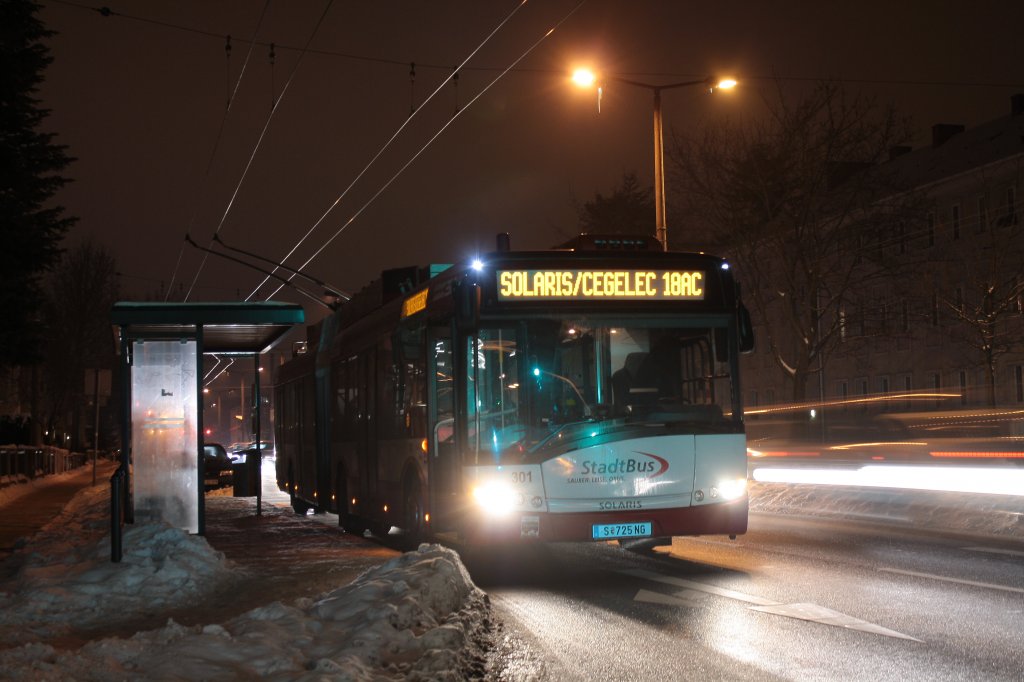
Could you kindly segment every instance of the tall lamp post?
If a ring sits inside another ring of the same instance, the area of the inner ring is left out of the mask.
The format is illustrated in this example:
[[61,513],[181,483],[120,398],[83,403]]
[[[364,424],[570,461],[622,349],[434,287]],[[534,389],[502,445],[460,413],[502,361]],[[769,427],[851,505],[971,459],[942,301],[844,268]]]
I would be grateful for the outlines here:
[[[709,78],[658,85],[612,76],[607,76],[607,80],[649,90],[653,93],[654,178],[656,237],[664,250],[668,251],[664,175],[664,155],[661,96],[663,90],[699,85],[707,87],[709,93],[719,89],[731,89],[737,85],[737,81],[730,78],[717,80]],[[572,76],[573,82],[582,87],[591,87],[597,84],[599,112],[604,87],[594,72],[586,69],[577,69]]]

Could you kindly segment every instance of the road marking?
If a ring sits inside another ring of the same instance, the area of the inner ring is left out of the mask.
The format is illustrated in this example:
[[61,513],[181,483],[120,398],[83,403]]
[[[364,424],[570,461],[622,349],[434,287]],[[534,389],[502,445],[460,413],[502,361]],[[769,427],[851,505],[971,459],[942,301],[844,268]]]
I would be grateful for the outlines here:
[[672,604],[675,599],[681,600],[686,607],[692,607],[692,591],[707,593],[747,603],[752,610],[875,634],[919,642],[922,640],[841,613],[813,603],[785,604],[740,592],[698,582],[660,574],[642,569],[619,570],[618,573],[687,589],[672,596],[661,595],[641,589],[633,600],[651,603]]
[[620,570],[621,573],[662,583],[712,594],[756,605],[774,605],[778,603],[755,596],[702,583],[664,575],[641,569]]
[[1024,551],[1004,549],[1000,548],[992,548],[976,546],[974,547],[965,547],[962,549],[969,551],[974,551],[1008,555],[1013,556],[1020,556],[1024,557]]
[[891,568],[880,568],[877,570],[893,573],[942,581],[1004,591],[1019,593],[1024,593],[1024,588],[1020,588],[968,580],[948,577],[925,573]]
[[766,606],[752,606],[751,610],[774,614],[829,625],[896,638],[900,638],[922,643],[920,639],[865,621],[844,614],[813,603],[795,603]]
[[699,608],[704,605],[697,599],[690,599],[684,598],[682,593],[676,596],[669,595],[642,589],[634,596],[634,601],[692,608]]

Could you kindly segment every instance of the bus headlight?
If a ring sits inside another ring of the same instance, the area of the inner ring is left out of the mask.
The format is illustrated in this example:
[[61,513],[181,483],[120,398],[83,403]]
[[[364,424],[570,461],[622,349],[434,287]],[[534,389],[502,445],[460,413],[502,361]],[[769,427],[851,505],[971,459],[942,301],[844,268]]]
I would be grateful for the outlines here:
[[716,487],[718,491],[720,498],[724,500],[732,500],[740,498],[745,492],[747,481],[745,478],[738,478],[734,479],[727,479],[719,481]]
[[472,490],[472,496],[477,504],[485,514],[495,517],[507,516],[515,509],[519,495],[509,486],[500,482],[493,481],[476,486]]

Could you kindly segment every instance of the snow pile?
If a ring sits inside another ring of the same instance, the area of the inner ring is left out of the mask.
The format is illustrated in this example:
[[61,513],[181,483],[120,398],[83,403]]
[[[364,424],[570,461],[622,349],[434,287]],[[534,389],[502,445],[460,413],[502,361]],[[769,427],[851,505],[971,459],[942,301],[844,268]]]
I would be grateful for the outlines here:
[[186,679],[223,680],[260,678],[274,680],[462,680],[483,675],[484,643],[490,627],[488,599],[472,582],[454,551],[435,545],[421,545],[417,551],[403,554],[367,572],[351,584],[315,600],[301,599],[291,606],[278,602],[252,610],[223,624],[185,627],[170,621],[163,629],[138,633],[129,639],[109,638],[89,643],[75,652],[61,652],[46,644],[32,644],[0,652],[0,668],[12,679],[51,680],[153,680]]
[[873,488],[803,484],[752,483],[749,490],[751,511],[775,514],[811,515],[868,521],[975,535],[1024,538],[1024,491],[1019,495],[998,495],[914,490],[897,488]]
[[0,633],[7,644],[60,634],[74,628],[87,628],[144,609],[152,611],[196,602],[204,594],[225,584],[234,572],[221,553],[213,550],[205,539],[158,522],[140,523],[124,527],[124,555],[120,565],[110,562],[109,511],[109,491],[102,485],[81,492],[69,503],[58,517],[39,532],[21,550],[8,560],[19,564],[14,578],[0,586]]
[[483,677],[491,627],[489,598],[475,586],[455,551],[436,545],[424,545],[365,572],[351,583],[316,598],[302,598],[289,605],[276,600],[225,622],[186,626],[167,618],[165,627],[135,633],[127,639],[106,636],[69,650],[61,649],[90,639],[89,631],[120,629],[132,633],[134,621],[196,604],[246,575],[202,538],[151,520],[125,526],[124,557],[120,564],[110,562],[108,491],[102,486],[81,492],[59,516],[2,565],[10,579],[0,585],[0,647],[0,678],[30,680],[227,680],[262,678],[276,680],[459,680]]

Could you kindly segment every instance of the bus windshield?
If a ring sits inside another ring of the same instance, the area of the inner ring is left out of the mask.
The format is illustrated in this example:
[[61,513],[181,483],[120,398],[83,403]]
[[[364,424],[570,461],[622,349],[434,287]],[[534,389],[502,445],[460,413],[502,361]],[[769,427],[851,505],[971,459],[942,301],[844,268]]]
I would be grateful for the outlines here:
[[549,318],[481,328],[476,336],[468,339],[467,357],[467,434],[471,452],[475,451],[479,462],[488,454],[494,462],[539,462],[566,450],[624,438],[671,433],[728,433],[742,429],[738,412],[733,406],[734,394],[729,363],[718,359],[728,329],[688,326],[679,318],[632,322],[627,327],[585,319]]

